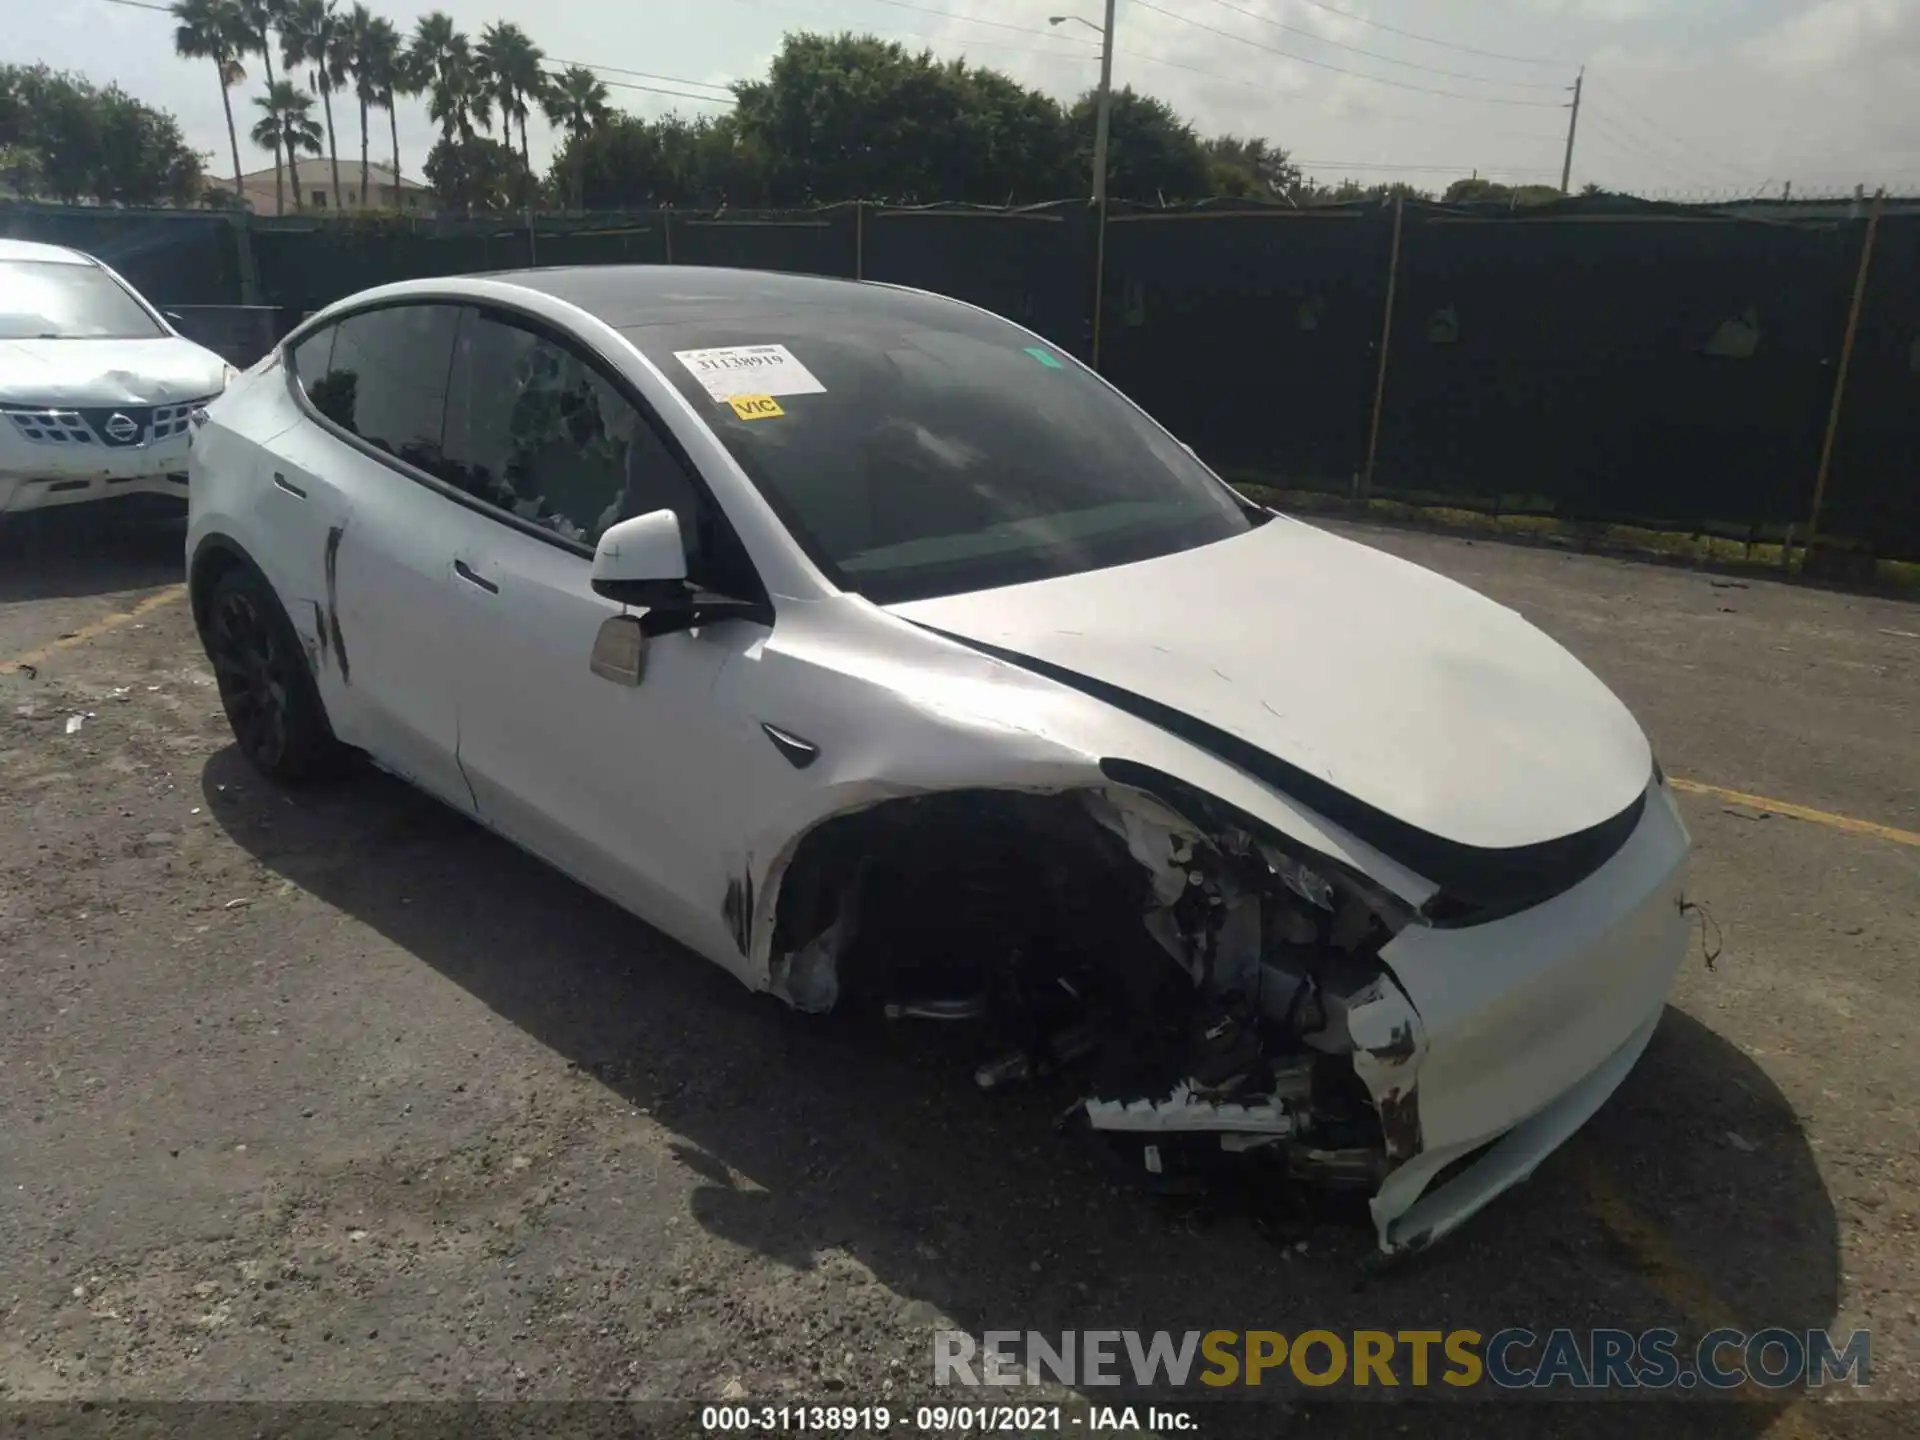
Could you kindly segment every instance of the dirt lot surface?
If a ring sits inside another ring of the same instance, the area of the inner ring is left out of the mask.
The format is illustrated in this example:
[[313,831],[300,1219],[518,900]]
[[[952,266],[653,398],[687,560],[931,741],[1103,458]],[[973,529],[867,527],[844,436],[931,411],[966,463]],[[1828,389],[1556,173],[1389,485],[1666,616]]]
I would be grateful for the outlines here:
[[[237,759],[178,587],[179,525],[117,530],[68,516],[0,533],[0,672],[0,765],[0,1399],[801,1399],[901,1405],[928,1394],[934,1329],[1445,1329],[1870,1327],[1877,1406],[1841,1392],[1663,1408],[1658,1434],[1912,1434],[1920,1420],[1919,1326],[1920,849],[1898,833],[1920,831],[1920,607],[1507,545],[1375,530],[1349,532],[1485,590],[1569,645],[1637,710],[1682,798],[1697,847],[1694,887],[1725,939],[1717,969],[1690,961],[1651,1049],[1616,1098],[1532,1180],[1418,1262],[1363,1277],[1372,1235],[1348,1218],[1275,1219],[1242,1204],[1176,1208],[1141,1193],[1052,1129],[1070,1086],[983,1097],[967,1079],[974,1052],[945,1037],[793,1016],[435,803],[373,773],[295,796],[261,783]],[[1266,1433],[1489,1433],[1514,1406],[1301,1408],[1294,1390],[1231,1416]],[[1612,1434],[1639,1424],[1628,1404],[1534,1407],[1515,1433]],[[1698,786],[1791,802],[1803,819]]]

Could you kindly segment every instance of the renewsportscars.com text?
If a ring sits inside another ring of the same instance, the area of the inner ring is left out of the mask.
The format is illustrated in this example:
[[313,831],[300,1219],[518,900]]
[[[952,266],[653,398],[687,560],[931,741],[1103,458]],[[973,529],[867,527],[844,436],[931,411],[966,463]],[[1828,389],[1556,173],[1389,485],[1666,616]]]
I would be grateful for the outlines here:
[[933,1383],[943,1386],[1010,1386],[1051,1382],[1075,1386],[1258,1387],[1264,1384],[1327,1387],[1630,1390],[1735,1390],[1745,1386],[1778,1389],[1843,1382],[1864,1389],[1871,1380],[1871,1332],[1854,1330],[1841,1341],[1825,1330],[1714,1330],[1689,1344],[1676,1330],[1556,1329],[1543,1333],[1509,1327],[1489,1334],[1470,1329],[1337,1332],[1322,1328],[1289,1333],[1271,1330],[986,1332],[978,1339],[962,1330],[937,1331],[933,1348]]

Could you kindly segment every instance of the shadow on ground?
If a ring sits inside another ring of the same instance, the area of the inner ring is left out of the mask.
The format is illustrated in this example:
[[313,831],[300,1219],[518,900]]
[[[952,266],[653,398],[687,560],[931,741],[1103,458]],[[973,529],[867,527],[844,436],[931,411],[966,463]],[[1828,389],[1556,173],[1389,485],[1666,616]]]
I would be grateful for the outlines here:
[[90,503],[0,517],[0,603],[107,594],[177,583],[184,577],[185,507],[162,497],[131,497],[121,500]]
[[[1574,1143],[1464,1231],[1416,1262],[1367,1277],[1372,1235],[1361,1225],[1245,1203],[1179,1208],[1146,1196],[1053,1128],[1070,1089],[982,1096],[966,1078],[975,1055],[944,1033],[796,1016],[438,804],[373,773],[300,794],[294,805],[257,783],[231,747],[210,759],[202,777],[208,806],[234,840],[267,866],[410,952],[677,1134],[697,1224],[734,1244],[801,1268],[828,1246],[852,1252],[898,1295],[927,1302],[969,1329],[1330,1329],[1675,1328],[1693,1339],[1720,1324],[1822,1328],[1834,1317],[1839,1278],[1836,1218],[1807,1142],[1785,1098],[1744,1054],[1687,1015],[1671,1010],[1629,1083]],[[1661,1433],[1757,1436],[1779,1415],[1777,1405],[1662,1405]],[[1611,1434],[1636,1406],[1556,1406],[1554,1434]],[[1422,1432],[1487,1434],[1496,1413],[1477,1405],[1422,1408]],[[1315,1409],[1312,1433],[1382,1427],[1394,1419],[1364,1404]]]

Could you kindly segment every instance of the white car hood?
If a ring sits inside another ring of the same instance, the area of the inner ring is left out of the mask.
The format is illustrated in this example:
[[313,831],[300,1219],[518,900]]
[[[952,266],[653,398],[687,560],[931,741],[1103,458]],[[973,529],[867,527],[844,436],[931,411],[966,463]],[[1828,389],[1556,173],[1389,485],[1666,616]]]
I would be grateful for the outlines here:
[[1622,815],[1647,790],[1653,758],[1633,716],[1589,670],[1516,613],[1450,580],[1377,550],[1281,516],[1242,536],[1157,559],[1033,583],[888,606],[901,618],[1129,693],[1221,731],[1378,812],[1445,841],[1478,849],[1509,850],[1570,836]]
[[182,337],[167,336],[139,339],[0,340],[0,403],[75,407],[153,405],[208,398],[221,392],[224,384],[225,362],[211,351]]

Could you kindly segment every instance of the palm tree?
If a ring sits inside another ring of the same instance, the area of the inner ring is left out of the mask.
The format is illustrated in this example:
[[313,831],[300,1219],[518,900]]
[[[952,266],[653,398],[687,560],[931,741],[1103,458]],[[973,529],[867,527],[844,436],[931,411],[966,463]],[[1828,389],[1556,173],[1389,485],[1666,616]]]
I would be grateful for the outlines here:
[[401,173],[400,151],[397,129],[397,97],[402,96],[417,96],[423,88],[398,30],[387,19],[376,17],[373,29],[373,51],[379,82],[379,102],[389,115],[393,175],[395,182],[395,200],[398,205]]
[[348,19],[348,29],[354,40],[350,68],[361,111],[362,133],[362,199],[370,204],[367,128],[370,108],[384,108],[389,114],[397,198],[399,163],[395,94],[405,83],[400,73],[401,45],[398,30],[383,17],[372,16],[364,5],[356,4]]
[[584,142],[589,133],[612,116],[606,87],[589,69],[576,65],[568,67],[545,85],[540,103],[549,122],[563,130],[569,138],[574,174],[574,208],[584,209]]
[[[259,54],[262,59],[270,93],[276,82],[273,63],[275,44],[274,31],[279,27],[286,11],[288,0],[234,0],[240,23],[242,38],[242,54]],[[277,147],[274,152],[276,197],[276,212],[284,211],[284,195],[282,173],[282,153]]]
[[428,95],[430,117],[441,125],[443,139],[450,142],[457,133],[463,140],[473,138],[476,119],[483,129],[491,126],[491,96],[480,83],[480,74],[467,36],[456,29],[452,18],[439,10],[420,17],[407,55],[415,83]]
[[179,22],[175,32],[175,52],[186,59],[213,59],[218,73],[234,169],[235,203],[244,207],[241,165],[229,88],[246,77],[241,58],[245,41],[243,22],[235,0],[177,0],[171,10]]
[[531,165],[526,126],[530,104],[541,103],[548,81],[543,66],[545,55],[521,28],[511,23],[495,23],[483,30],[475,52],[484,82],[500,109],[504,135],[511,146],[513,123],[518,123],[522,161],[531,177]]
[[341,22],[339,46],[347,75],[351,78],[359,109],[361,146],[360,201],[363,206],[371,207],[369,113],[378,102],[379,93],[372,74],[374,62],[369,49],[375,18],[365,4],[356,3]]
[[331,100],[332,93],[346,78],[339,38],[341,26],[331,0],[293,0],[280,24],[284,60],[290,72],[303,64],[312,65],[313,86],[322,99],[325,114],[327,147],[331,158],[334,203],[337,207],[343,195],[339,179],[337,144]]
[[313,98],[286,79],[274,83],[265,95],[254,100],[254,105],[264,112],[250,134],[256,144],[285,155],[295,195],[296,209],[303,208],[296,158],[301,153],[319,155],[322,151],[320,126],[310,117]]

